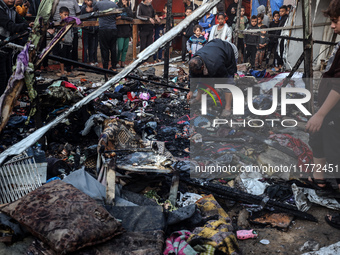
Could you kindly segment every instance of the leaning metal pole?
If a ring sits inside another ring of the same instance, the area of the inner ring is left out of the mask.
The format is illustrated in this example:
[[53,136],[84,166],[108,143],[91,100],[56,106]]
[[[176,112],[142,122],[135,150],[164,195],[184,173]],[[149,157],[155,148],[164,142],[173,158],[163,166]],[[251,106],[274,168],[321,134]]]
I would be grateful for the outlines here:
[[175,38],[185,28],[193,21],[203,17],[206,12],[209,11],[222,0],[212,0],[198,7],[195,11],[176,26],[174,27],[152,44],[140,53],[138,55],[136,60],[123,69],[120,73],[115,76],[101,87],[92,93],[87,96],[77,103],[72,106],[69,110],[65,112],[49,123],[14,145],[9,148],[0,154],[0,165],[5,161],[8,156],[20,154],[36,142],[49,130],[54,127],[73,112],[79,110],[83,106],[87,104],[94,99],[106,91],[110,87],[118,82],[141,64],[145,60],[146,60],[158,50],[159,48],[164,47],[165,44]]

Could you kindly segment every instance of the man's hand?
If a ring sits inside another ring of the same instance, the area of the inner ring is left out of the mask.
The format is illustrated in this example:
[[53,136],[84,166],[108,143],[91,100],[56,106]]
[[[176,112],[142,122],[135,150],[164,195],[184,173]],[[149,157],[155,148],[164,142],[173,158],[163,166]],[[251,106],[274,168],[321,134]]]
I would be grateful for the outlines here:
[[321,127],[324,119],[324,116],[320,114],[316,113],[307,123],[305,129],[305,131],[313,134],[314,133],[320,130]]
[[159,24],[161,21],[158,16],[155,16],[155,18]]
[[55,29],[48,29],[47,32],[52,35],[55,33]]
[[29,8],[30,6],[30,4],[27,0],[23,5],[24,7]]
[[186,32],[183,32],[183,35],[186,35]]
[[190,49],[189,53],[191,54],[192,52]]
[[30,28],[33,28],[34,24],[34,22],[30,22],[29,25]]
[[155,23],[154,19],[150,18],[149,17],[149,21],[154,25]]

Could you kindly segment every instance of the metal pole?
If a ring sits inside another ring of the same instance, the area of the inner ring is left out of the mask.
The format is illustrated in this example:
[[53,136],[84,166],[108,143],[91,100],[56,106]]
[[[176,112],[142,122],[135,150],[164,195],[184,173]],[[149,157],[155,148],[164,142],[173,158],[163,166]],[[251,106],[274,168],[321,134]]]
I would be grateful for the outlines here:
[[313,71],[312,67],[313,57],[313,48],[312,29],[311,6],[311,0],[302,0],[301,2],[302,6],[303,22],[303,34],[304,42],[303,40],[304,54],[304,68],[305,76],[307,79],[306,84],[306,88],[310,91],[311,95],[311,99],[307,104],[307,108],[313,115],[314,113],[314,106],[313,108],[314,103],[313,84]]
[[[169,51],[170,46],[170,42],[167,42],[166,47],[165,45],[164,62],[164,80],[165,78],[168,84],[169,68],[169,57],[170,49]],[[166,25],[166,31],[168,31],[171,26],[172,14],[172,0],[168,0],[167,3],[167,8]]]

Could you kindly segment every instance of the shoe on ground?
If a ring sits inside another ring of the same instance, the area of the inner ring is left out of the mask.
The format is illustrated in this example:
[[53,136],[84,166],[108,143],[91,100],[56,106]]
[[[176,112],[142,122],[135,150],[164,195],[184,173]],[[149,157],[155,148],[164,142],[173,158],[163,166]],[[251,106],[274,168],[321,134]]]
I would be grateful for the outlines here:
[[221,117],[227,117],[231,115],[232,115],[232,114],[231,110],[228,110],[224,109],[221,114]]

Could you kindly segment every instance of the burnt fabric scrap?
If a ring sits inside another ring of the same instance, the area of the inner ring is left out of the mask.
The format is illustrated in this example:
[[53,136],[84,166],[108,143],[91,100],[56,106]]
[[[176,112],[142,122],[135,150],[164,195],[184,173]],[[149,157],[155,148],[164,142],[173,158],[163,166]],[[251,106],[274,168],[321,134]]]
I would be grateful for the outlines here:
[[214,217],[218,219],[208,220],[204,226],[195,228],[193,232],[188,241],[191,244],[195,243],[200,244],[206,244],[211,245],[218,250],[226,254],[234,255],[239,254],[239,248],[237,240],[233,230],[230,217],[228,215],[218,203],[212,195],[209,195],[202,198],[196,202],[197,206],[201,211],[203,217],[207,219]]
[[108,119],[104,121],[104,129],[99,140],[98,146],[106,151],[118,149],[138,148],[142,147],[142,141],[140,137],[136,133],[134,129],[134,123],[129,121],[117,119]]
[[179,255],[194,255],[198,254],[187,242],[187,241],[189,237],[192,233],[191,232],[186,230],[181,230],[183,231],[178,231],[171,234],[171,235],[166,241],[166,246],[165,250],[163,254],[166,255],[174,254]]

